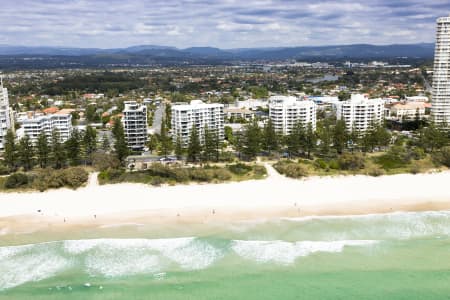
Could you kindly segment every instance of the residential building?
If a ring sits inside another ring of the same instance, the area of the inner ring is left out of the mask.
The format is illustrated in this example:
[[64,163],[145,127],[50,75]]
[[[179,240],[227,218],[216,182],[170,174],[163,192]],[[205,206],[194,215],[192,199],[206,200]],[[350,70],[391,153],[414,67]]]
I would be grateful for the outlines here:
[[437,124],[443,124],[450,125],[450,17],[437,18],[437,31],[435,49],[433,82],[432,103],[432,119]]
[[70,138],[72,131],[72,114],[57,113],[48,115],[36,115],[26,119],[22,120],[22,135],[28,135],[33,143],[36,143],[39,136],[43,131],[49,139],[50,138],[54,130],[57,130],[60,138],[60,142],[65,142]]
[[122,120],[123,128],[124,126],[125,137],[129,148],[134,151],[139,151],[143,150],[146,145],[148,136],[147,130],[148,126],[147,121],[147,107],[138,103],[134,101],[128,101],[124,103],[124,107]]
[[407,102],[428,102],[429,100],[427,96],[409,96],[411,97],[406,96],[406,98],[405,98]]
[[336,106],[336,111],[337,119],[345,121],[346,127],[348,131],[355,130],[361,132],[367,131],[373,125],[381,124],[383,120],[383,116],[385,100],[381,99],[368,99],[367,96],[359,94],[353,94],[349,100],[339,102]]
[[269,102],[267,100],[263,99],[248,99],[246,100],[240,101],[236,101],[234,104],[229,106],[231,108],[235,107],[236,108],[248,109],[252,110],[256,110],[259,108],[268,108],[268,106]]
[[403,120],[413,120],[417,118],[422,119],[425,117],[427,111],[431,106],[431,104],[427,102],[400,102],[395,104],[386,105],[388,109],[388,113],[386,116],[392,119]]
[[225,108],[224,111],[225,116],[229,119],[235,122],[242,120],[246,121],[250,121],[254,119],[255,117],[255,112],[248,109],[232,108]]
[[172,127],[172,134],[174,142],[176,141],[179,136],[184,147],[188,147],[190,136],[193,126],[195,126],[199,135],[200,141],[203,142],[205,130],[206,128],[217,133],[220,142],[224,140],[224,105],[215,103],[211,104],[207,104],[199,100],[193,100],[188,104],[176,105],[172,106],[172,117],[171,121]]
[[269,116],[276,131],[285,135],[289,135],[298,123],[302,124],[306,128],[310,123],[315,131],[316,125],[316,104],[310,100],[301,100],[296,97],[290,96],[272,96],[269,100]]
[[3,87],[3,81],[1,77],[0,78],[0,151],[4,149],[4,139],[8,130],[8,129],[13,128],[12,124],[11,111],[9,104],[8,92],[6,88]]

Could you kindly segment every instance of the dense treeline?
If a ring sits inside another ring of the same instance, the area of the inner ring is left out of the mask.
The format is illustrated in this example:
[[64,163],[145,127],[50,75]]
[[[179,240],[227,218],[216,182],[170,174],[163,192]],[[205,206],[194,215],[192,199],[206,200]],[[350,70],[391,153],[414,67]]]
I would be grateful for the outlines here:
[[83,74],[66,77],[62,80],[43,85],[39,92],[50,95],[63,95],[73,91],[77,91],[97,93],[107,93],[113,90],[117,93],[122,93],[144,87],[146,82],[133,73],[102,72],[104,73]]
[[228,131],[226,137],[231,144],[233,144],[243,159],[254,159],[257,155],[264,154],[269,155],[276,154],[280,154],[287,157],[302,157],[310,159],[314,157],[329,158],[336,157],[346,151],[355,152],[355,151],[368,152],[372,152],[376,149],[382,149],[388,146],[392,138],[390,133],[380,124],[373,124],[371,130],[364,133],[346,129],[345,122],[331,118],[325,118],[317,123],[316,131],[311,125],[303,126],[299,123],[294,127],[289,135],[281,135],[276,132],[274,127],[270,120],[266,124],[264,128],[260,128],[256,120],[250,123],[245,126],[243,131],[234,135]]
[[89,125],[83,133],[75,129],[68,140],[62,143],[58,130],[54,130],[49,138],[43,131],[39,136],[35,144],[33,144],[30,138],[26,135],[17,142],[13,132],[9,129],[5,137],[4,150],[4,164],[10,173],[22,168],[25,172],[31,170],[37,166],[43,169],[47,168],[60,169],[69,166],[89,165],[92,164],[92,156],[97,150],[97,132]]
[[[15,188],[25,186],[30,187],[32,186],[41,190],[65,186],[74,187],[78,187],[87,180],[87,172],[82,169],[72,167],[92,165],[98,148],[97,141],[97,134],[94,128],[88,126],[85,132],[73,131],[69,139],[63,143],[60,138],[58,130],[54,130],[49,138],[44,132],[39,135],[37,141],[33,144],[29,136],[24,136],[17,143],[14,133],[9,129],[5,137],[3,161],[4,165],[0,169],[3,174],[13,174],[9,176],[4,184],[6,188]],[[13,173],[21,170],[27,172],[31,171],[30,174],[24,175],[24,173]]]

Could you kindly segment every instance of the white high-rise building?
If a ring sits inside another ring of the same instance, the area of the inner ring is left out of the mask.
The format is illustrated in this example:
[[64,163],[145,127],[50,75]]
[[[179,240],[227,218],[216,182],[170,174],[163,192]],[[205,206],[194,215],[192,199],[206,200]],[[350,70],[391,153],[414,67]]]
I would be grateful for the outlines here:
[[171,118],[173,142],[175,142],[179,136],[184,147],[187,147],[193,126],[195,126],[199,135],[200,141],[204,140],[205,127],[212,131],[216,132],[220,141],[223,141],[224,137],[224,111],[223,113],[224,105],[222,104],[207,104],[199,100],[193,100],[188,104],[176,105],[172,106],[172,120]]
[[310,123],[315,131],[316,127],[316,105],[313,101],[307,100],[301,100],[296,97],[290,96],[272,96],[269,100],[269,115],[275,129],[275,131],[284,135],[289,135],[299,122],[305,129]]
[[445,124],[450,126],[450,17],[437,18],[437,31],[435,49],[434,66],[433,83],[432,106],[431,115],[432,113],[432,118],[436,124]]
[[4,137],[5,137],[8,130],[8,129],[12,128],[11,111],[9,106],[9,102],[8,93],[7,89],[3,87],[3,81],[1,75],[0,77],[0,151],[4,149]]
[[147,108],[145,105],[141,105],[134,101],[128,101],[124,103],[124,108],[122,122],[124,127],[125,137],[129,148],[135,151],[139,151],[143,150],[146,145],[147,140],[148,136],[147,127]]
[[73,129],[72,126],[72,114],[64,114],[54,113],[56,114],[35,116],[35,117],[23,120],[22,123],[23,134],[29,136],[32,143],[36,143],[41,132],[45,133],[48,139],[50,139],[54,130],[57,130],[60,138],[60,142],[66,142],[70,137]]
[[362,133],[370,129],[372,125],[382,124],[385,100],[381,99],[369,99],[365,95],[355,94],[348,100],[339,102],[336,106],[337,110],[337,119],[344,120],[348,131],[355,130]]

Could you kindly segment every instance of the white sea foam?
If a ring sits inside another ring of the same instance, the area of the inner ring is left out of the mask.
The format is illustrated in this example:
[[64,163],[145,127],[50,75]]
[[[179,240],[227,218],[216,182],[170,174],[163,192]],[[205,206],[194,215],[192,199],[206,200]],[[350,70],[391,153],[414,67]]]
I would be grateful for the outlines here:
[[130,249],[129,251],[117,252],[102,252],[88,255],[85,262],[86,264],[87,272],[92,275],[100,275],[108,277],[115,277],[129,275],[152,273],[158,273],[161,269],[161,263],[159,257],[155,255],[150,255],[142,251]]
[[141,248],[152,249],[161,251],[168,249],[178,248],[187,245],[195,239],[191,237],[185,238],[161,239],[101,239],[79,240],[70,240],[64,241],[64,247],[65,251],[71,254],[81,254],[86,252],[95,248],[100,248],[114,250],[120,249]]
[[0,262],[8,258],[17,254],[22,253],[34,246],[32,245],[21,245],[19,246],[12,246],[0,247]]
[[105,239],[83,240],[72,240],[64,242],[64,250],[68,253],[73,255],[88,254],[85,261],[88,272],[92,275],[117,276],[122,276],[146,273],[155,273],[159,272],[168,265],[172,263],[181,268],[187,270],[194,270],[206,268],[223,255],[222,252],[209,244],[191,237],[185,238],[161,239]]
[[162,253],[164,256],[177,263],[185,270],[197,270],[206,268],[212,264],[217,260],[223,256],[223,254],[220,250],[205,242],[196,240],[185,246],[165,250]]
[[31,245],[8,247],[0,247],[0,253],[7,254],[0,257],[0,263],[0,290],[17,286],[27,282],[42,280],[53,276],[71,266],[71,262],[50,249],[44,244],[38,244],[36,245]]
[[262,263],[267,263],[292,264],[297,258],[319,252],[342,252],[345,246],[364,246],[373,245],[379,241],[365,240],[333,241],[332,242],[314,241],[287,242],[285,241],[245,241],[237,240],[233,241],[232,248],[235,253],[244,258]]
[[433,211],[413,212],[395,211],[397,212],[385,213],[368,214],[348,215],[332,215],[316,216],[294,217],[289,217],[279,218],[283,220],[295,222],[305,222],[313,220],[334,220],[338,219],[346,220],[350,219],[363,220],[367,220],[381,218],[390,217],[394,218],[411,217],[439,217],[450,218],[450,211]]
[[[323,240],[352,239],[359,239],[363,238],[376,239],[407,239],[438,235],[446,236],[450,236],[450,211],[432,211],[428,212],[398,212],[383,214],[359,215],[337,216],[321,216],[298,218],[283,218],[284,221],[299,223],[303,225],[319,225],[323,228],[316,227],[320,232],[319,238]],[[344,228],[352,228],[348,231]],[[325,231],[320,229],[326,228]]]

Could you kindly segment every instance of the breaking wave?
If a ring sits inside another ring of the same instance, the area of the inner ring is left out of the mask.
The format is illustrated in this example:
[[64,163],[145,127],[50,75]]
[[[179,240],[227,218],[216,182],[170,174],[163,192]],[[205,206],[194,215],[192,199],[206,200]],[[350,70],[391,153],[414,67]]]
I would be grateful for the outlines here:
[[340,252],[347,246],[363,246],[371,244],[371,241],[301,242],[292,243],[280,241],[250,241],[230,240],[218,243],[213,240],[189,237],[190,238],[160,239],[110,239],[70,240],[18,246],[12,246],[0,247],[0,290],[11,288],[29,282],[44,280],[75,268],[80,269],[89,276],[117,277],[144,274],[164,274],[169,271],[193,271],[207,268],[219,260],[230,254],[236,254],[246,260],[250,259],[259,262],[271,262],[283,264],[293,263],[298,257],[307,255],[317,252]]
[[343,251],[344,247],[353,246],[366,246],[378,243],[378,241],[366,240],[355,240],[351,241],[335,241],[331,242],[315,241],[288,242],[282,241],[234,241],[232,248],[238,255],[246,259],[264,263],[269,263],[292,264],[297,258],[309,255],[318,252],[338,253]]

